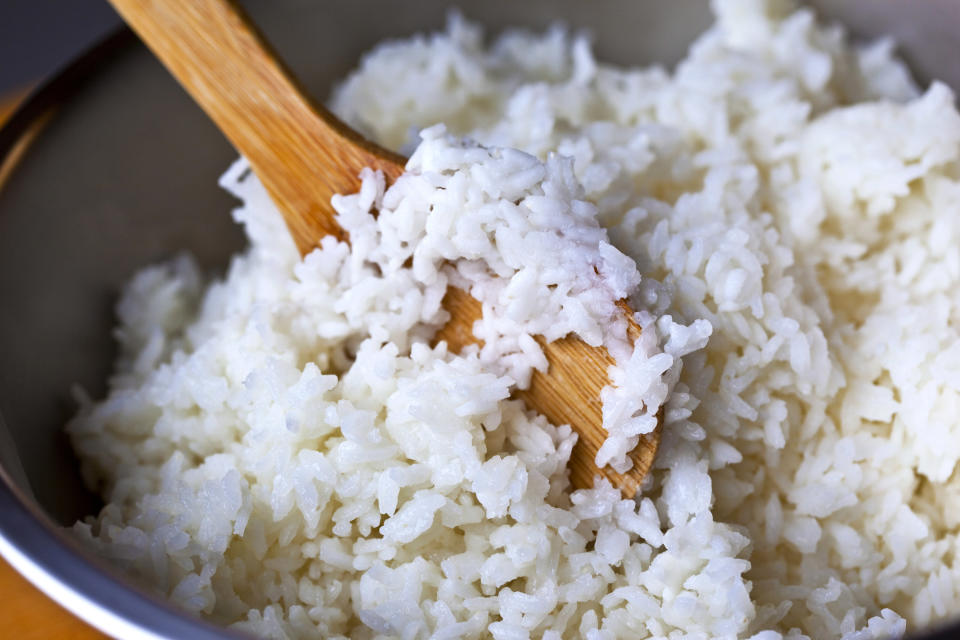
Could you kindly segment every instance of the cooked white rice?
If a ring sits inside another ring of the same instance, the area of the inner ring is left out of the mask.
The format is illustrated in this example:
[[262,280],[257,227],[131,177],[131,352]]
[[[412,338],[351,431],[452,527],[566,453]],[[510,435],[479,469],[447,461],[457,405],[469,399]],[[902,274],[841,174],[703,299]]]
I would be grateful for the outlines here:
[[[361,192],[334,200],[352,245],[329,241],[302,261],[261,186],[240,160],[222,180],[244,203],[235,213],[252,246],[233,260],[226,278],[207,282],[188,256],[145,270],[133,278],[118,307],[121,353],[107,399],[83,405],[68,427],[90,483],[103,493],[108,506],[75,530],[99,551],[187,610],[265,637],[535,638],[885,638],[933,624],[960,609],[960,482],[955,474],[960,448],[960,119],[945,85],[919,92],[887,42],[852,47],[839,28],[817,26],[810,12],[760,0],[717,0],[717,23],[695,43],[677,70],[615,68],[594,61],[588,43],[559,29],[540,35],[510,32],[485,49],[478,28],[455,17],[444,33],[381,45],[340,88],[333,105],[349,122],[386,144],[414,153],[407,174],[386,192],[381,177],[366,172]],[[555,338],[570,330],[613,347],[621,362],[604,402],[611,434],[602,459],[618,465],[665,401],[663,441],[648,485],[633,502],[608,485],[571,493],[564,472],[574,436],[506,398],[543,360],[531,333]],[[485,303],[484,348],[454,355],[427,345],[444,318],[438,303],[449,281],[468,287]],[[611,302],[626,292],[646,331],[632,352],[611,317]]]

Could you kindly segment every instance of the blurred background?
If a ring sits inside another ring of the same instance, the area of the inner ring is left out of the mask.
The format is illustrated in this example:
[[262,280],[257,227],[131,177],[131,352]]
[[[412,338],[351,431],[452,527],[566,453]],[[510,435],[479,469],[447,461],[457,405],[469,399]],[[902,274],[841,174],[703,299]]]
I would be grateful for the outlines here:
[[119,20],[105,0],[0,0],[0,97],[24,90],[50,74],[118,24]]

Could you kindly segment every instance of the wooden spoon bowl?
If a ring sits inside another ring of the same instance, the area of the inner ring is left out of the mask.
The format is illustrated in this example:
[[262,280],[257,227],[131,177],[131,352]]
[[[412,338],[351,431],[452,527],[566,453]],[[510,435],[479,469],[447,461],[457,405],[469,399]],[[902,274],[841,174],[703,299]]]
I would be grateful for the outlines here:
[[[302,255],[314,249],[325,236],[347,237],[335,220],[331,199],[334,194],[356,192],[360,186],[359,173],[366,166],[383,172],[390,183],[403,173],[405,159],[364,139],[321,106],[310,100],[236,7],[224,0],[110,0],[115,8],[247,159],[280,210]],[[573,336],[549,343],[539,340],[550,367],[546,374],[535,373],[529,388],[517,393],[529,407],[546,416],[554,424],[568,423],[580,435],[570,463],[571,481],[576,488],[590,487],[597,474],[605,476],[627,496],[632,498],[652,463],[659,441],[659,429],[642,439],[632,454],[634,465],[625,475],[606,467],[598,469],[593,461],[606,436],[602,423],[600,391],[608,383],[607,370],[614,362],[605,349],[592,347]],[[481,315],[480,304],[463,291],[450,287],[442,305],[452,318],[439,334],[455,352],[473,338],[472,326]],[[628,322],[631,340],[641,332],[630,309],[621,301],[621,310]]]

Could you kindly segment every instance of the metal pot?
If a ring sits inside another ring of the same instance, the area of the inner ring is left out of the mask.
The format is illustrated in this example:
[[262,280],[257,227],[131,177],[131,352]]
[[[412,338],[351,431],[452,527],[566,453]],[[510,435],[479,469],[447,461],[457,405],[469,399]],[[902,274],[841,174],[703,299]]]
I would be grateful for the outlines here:
[[[32,582],[71,611],[109,634],[123,638],[221,638],[237,636],[185,615],[139,589],[78,547],[61,528],[98,509],[98,500],[85,490],[61,427],[73,411],[68,391],[75,382],[101,394],[112,358],[112,304],[122,283],[138,268],[182,250],[192,251],[206,268],[222,268],[243,239],[229,217],[232,200],[216,186],[216,180],[235,155],[229,144],[144,48],[123,30],[84,55],[33,95],[0,133],[0,548],[0,553]],[[398,8],[382,0],[250,2],[247,10],[314,95],[327,96],[333,83],[354,65],[360,54],[381,39],[442,27],[449,4],[446,0],[421,0]],[[711,19],[705,0],[598,0],[588,3],[577,0],[490,0],[463,6],[467,15],[494,30],[513,24],[542,28],[558,19],[593,32],[599,58],[623,63],[675,62]],[[960,91],[960,4],[954,0],[926,0],[910,3],[893,0],[822,0],[815,3],[824,19],[839,18],[858,36],[895,35],[906,58],[921,81],[937,76]],[[941,636],[951,638],[960,625]]]

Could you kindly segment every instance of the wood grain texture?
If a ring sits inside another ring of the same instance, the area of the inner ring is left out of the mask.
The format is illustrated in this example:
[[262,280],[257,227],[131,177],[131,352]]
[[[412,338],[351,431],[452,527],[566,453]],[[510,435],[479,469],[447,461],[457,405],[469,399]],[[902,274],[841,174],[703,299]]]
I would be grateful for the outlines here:
[[[228,0],[111,0],[112,4],[246,158],[282,212],[301,253],[309,252],[325,235],[347,236],[335,221],[330,199],[336,193],[353,193],[360,187],[359,171],[366,166],[383,171],[389,184],[403,172],[404,159],[367,141],[320,106],[309,100],[242,14]],[[536,374],[529,389],[520,395],[528,405],[556,424],[569,423],[581,436],[571,458],[571,478],[575,487],[590,487],[597,472],[593,456],[606,435],[601,428],[599,390],[607,383],[606,371],[612,360],[604,349],[593,348],[573,337],[548,344],[541,340],[550,368],[547,374]],[[442,334],[455,351],[473,338],[471,328],[481,312],[480,305],[465,294],[451,288],[443,305],[453,318]],[[643,441],[634,452],[635,468],[626,475],[600,471],[631,497],[651,464],[659,441],[659,431]],[[637,336],[639,330],[625,304],[622,309]]]
[[106,636],[65,610],[32,585],[4,561],[0,559],[0,627],[2,627],[2,637],[20,640],[107,640]]
[[[71,614],[34,587],[8,564],[0,559],[0,637],[22,640],[47,640],[53,638],[65,640],[103,640],[107,637]],[[0,97],[0,126],[4,124],[28,91],[25,89]]]
[[[634,467],[624,474],[620,474],[607,467],[598,470],[593,461],[607,434],[598,426],[602,424],[601,390],[608,383],[607,368],[615,362],[605,349],[591,347],[576,337],[568,337],[549,343],[538,337],[549,363],[549,374],[534,371],[529,389],[516,392],[524,402],[544,415],[554,424],[569,424],[578,432],[579,438],[572,452],[569,466],[571,481],[575,488],[591,487],[597,473],[605,477],[627,497],[633,496],[651,467],[660,441],[660,425],[651,436],[642,438],[632,454]],[[469,328],[481,312],[480,303],[460,289],[450,286],[444,300],[444,307],[454,314],[462,314],[462,318],[454,318],[437,334],[437,340],[445,340],[455,353],[464,346],[477,341]],[[620,310],[629,319],[628,334],[631,341],[639,337],[640,329],[632,319],[632,311],[621,301]]]

